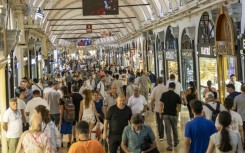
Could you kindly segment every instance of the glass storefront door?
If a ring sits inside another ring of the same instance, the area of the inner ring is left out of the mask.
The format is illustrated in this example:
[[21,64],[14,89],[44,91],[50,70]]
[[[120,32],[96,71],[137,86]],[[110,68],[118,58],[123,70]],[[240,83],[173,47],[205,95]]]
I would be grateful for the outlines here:
[[178,72],[178,62],[176,61],[167,61],[167,72],[168,80],[170,75],[170,74],[174,74],[176,78],[177,81],[178,79],[178,75],[179,77]]
[[217,59],[215,58],[199,57],[199,67],[200,87],[199,94],[201,98],[203,98],[202,93],[206,86],[207,88],[207,81],[210,80],[211,80],[214,87],[218,90],[218,81],[217,64]]
[[219,71],[220,75],[220,80],[221,84],[220,88],[222,88],[221,95],[220,97],[222,101],[228,94],[226,90],[226,83],[227,85],[230,81],[230,75],[233,74],[238,75],[236,74],[237,72],[237,67],[236,62],[237,64],[237,58],[234,56],[226,56],[223,55],[219,56],[219,60],[221,57],[222,61],[220,62],[222,62],[219,67],[222,71]]
[[182,62],[183,66],[183,88],[184,90],[188,89],[188,84],[190,81],[194,81],[194,70],[193,63],[193,59],[187,59],[183,58]]

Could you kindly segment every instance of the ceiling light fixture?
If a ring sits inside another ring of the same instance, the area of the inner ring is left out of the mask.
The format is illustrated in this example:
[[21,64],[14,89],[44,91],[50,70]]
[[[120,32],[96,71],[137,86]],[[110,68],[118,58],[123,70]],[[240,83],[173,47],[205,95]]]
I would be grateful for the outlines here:
[[35,16],[42,19],[44,16],[44,15],[41,11],[40,6],[36,12],[35,11]]

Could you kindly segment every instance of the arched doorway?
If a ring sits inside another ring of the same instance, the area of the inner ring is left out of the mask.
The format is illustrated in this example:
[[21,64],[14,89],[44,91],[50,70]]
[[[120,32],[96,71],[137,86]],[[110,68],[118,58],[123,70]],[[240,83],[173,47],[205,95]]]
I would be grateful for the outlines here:
[[230,83],[230,75],[235,73],[236,77],[238,72],[237,67],[237,54],[235,51],[235,32],[233,28],[233,22],[230,16],[229,15],[226,7],[222,6],[220,9],[220,13],[217,17],[216,19],[215,36],[215,45],[218,56],[218,66],[219,90],[220,99],[222,102],[227,95],[226,90],[226,84]]
[[188,32],[187,33],[187,29],[185,28],[182,33],[181,48],[182,73],[182,84],[184,89],[187,89],[188,87],[188,83],[191,81],[196,81],[195,70],[194,62],[195,64],[194,48],[193,46],[194,40],[191,40],[191,39]]
[[200,98],[204,98],[202,94],[204,89],[207,85],[207,81],[210,80],[212,81],[213,85],[217,90],[218,88],[218,79],[217,66],[217,62],[216,55],[213,48],[214,44],[214,26],[212,21],[209,16],[208,12],[204,12],[201,17],[199,24],[198,31],[198,42],[197,49],[198,53],[199,69],[199,92]]
[[168,81],[170,74],[174,74],[176,78],[176,80],[179,80],[179,71],[178,54],[178,43],[177,45],[178,39],[173,35],[172,31],[172,27],[170,25],[167,29],[166,34],[166,41],[165,43],[166,49],[164,53],[165,61],[165,77]]

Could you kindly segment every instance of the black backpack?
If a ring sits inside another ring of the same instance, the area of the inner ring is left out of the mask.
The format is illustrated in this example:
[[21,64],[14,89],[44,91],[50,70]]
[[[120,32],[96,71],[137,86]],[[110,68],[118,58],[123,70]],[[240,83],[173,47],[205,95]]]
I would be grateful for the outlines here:
[[65,107],[64,110],[64,120],[67,122],[73,122],[75,119],[75,106],[72,101],[72,99],[71,97],[69,101],[66,100],[68,99],[63,98],[61,99],[65,102],[64,107]]
[[217,117],[220,112],[220,103],[219,102],[215,102],[217,103],[216,108],[217,109],[212,108],[209,104],[205,104],[205,106],[209,108],[212,112],[212,121],[215,123]]

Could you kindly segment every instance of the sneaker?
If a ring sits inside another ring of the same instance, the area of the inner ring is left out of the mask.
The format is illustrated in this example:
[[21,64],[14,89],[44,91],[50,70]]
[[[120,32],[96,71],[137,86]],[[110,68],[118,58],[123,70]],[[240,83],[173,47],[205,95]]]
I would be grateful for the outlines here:
[[70,148],[71,144],[71,142],[68,142],[67,147],[68,148]]
[[175,146],[176,148],[179,143],[179,140],[176,141],[178,142],[174,144],[174,148]]
[[159,141],[163,141],[165,139],[163,138],[159,138]]
[[167,147],[168,152],[169,151],[173,151],[172,147],[168,146],[170,147]]

